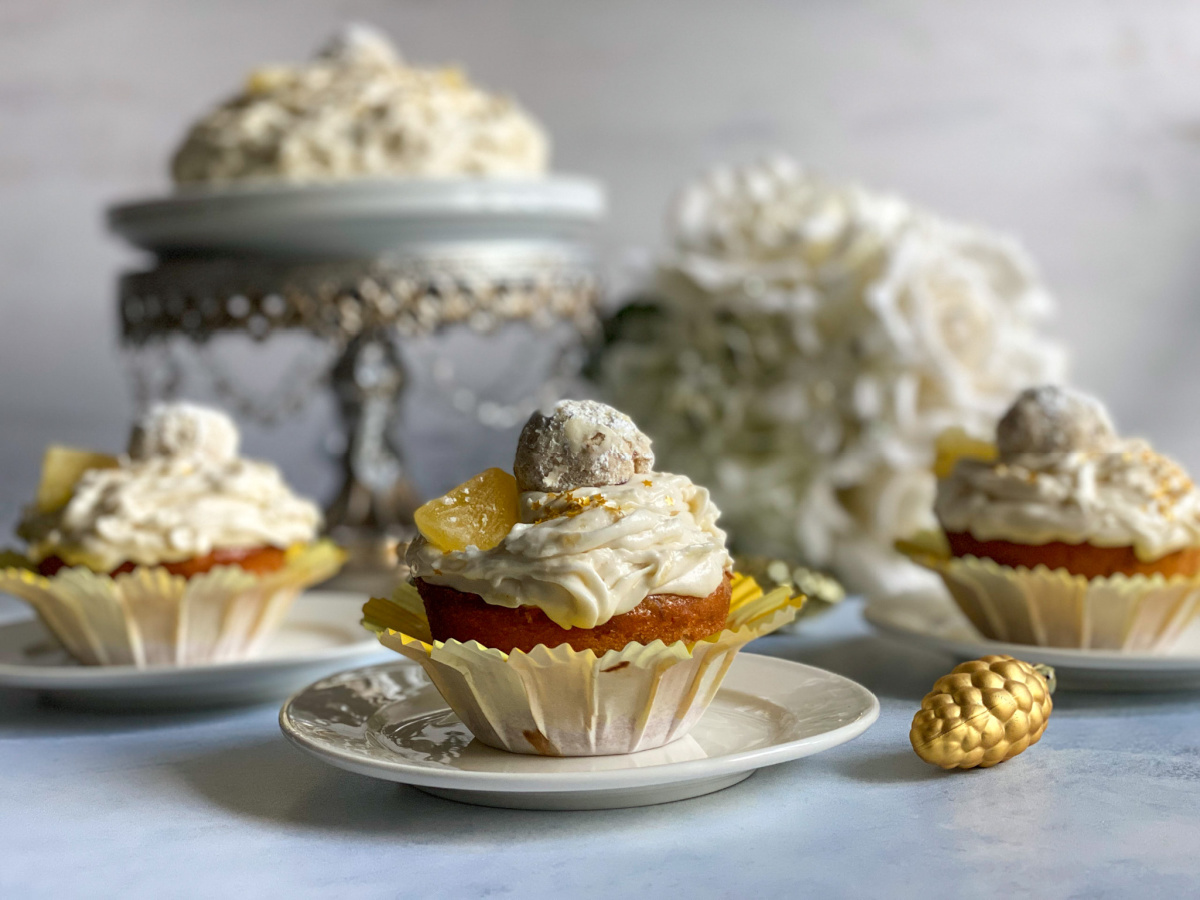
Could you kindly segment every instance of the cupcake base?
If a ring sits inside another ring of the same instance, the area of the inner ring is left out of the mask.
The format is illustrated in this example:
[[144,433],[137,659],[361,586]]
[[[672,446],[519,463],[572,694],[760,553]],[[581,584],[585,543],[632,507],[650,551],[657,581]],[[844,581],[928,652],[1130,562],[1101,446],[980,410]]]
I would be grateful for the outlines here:
[[[227,549],[215,550],[204,556],[160,564],[170,574],[190,578],[222,565],[234,565],[246,571],[261,574],[277,571],[286,565],[287,557],[286,550],[269,546],[251,548]],[[51,556],[41,560],[37,566],[38,573],[46,577],[52,577],[70,566],[59,556]],[[132,562],[124,562],[109,573],[113,577],[135,571],[139,566]]]
[[260,575],[233,565],[222,565],[188,579],[159,567],[142,567],[114,576],[96,573],[81,567],[64,569],[49,578],[24,568],[9,567],[0,571],[0,590],[29,602],[52,633],[81,662],[88,665],[183,666],[244,659],[253,656],[268,635],[276,629],[296,596],[305,588],[331,577],[340,567],[345,554],[329,541],[312,544],[288,549],[283,567]]
[[381,643],[420,663],[448,704],[480,742],[511,752],[552,756],[583,756],[622,754],[658,747],[684,736],[709,705],[737,651],[746,643],[791,621],[804,599],[782,587],[765,595],[754,581],[735,574],[731,589],[732,598],[724,629],[694,643],[635,643],[599,654],[591,650],[577,651],[568,644],[507,653],[470,641],[432,641],[421,598],[413,585],[401,585],[391,600],[374,599],[364,607],[364,623],[376,629]]
[[1033,568],[1041,565],[1051,570],[1062,569],[1085,578],[1108,577],[1116,575],[1161,575],[1168,578],[1178,575],[1191,577],[1200,574],[1200,548],[1185,548],[1150,562],[1140,560],[1132,547],[1101,547],[1086,543],[1076,544],[1055,541],[1039,545],[1028,545],[1002,540],[979,541],[968,533],[946,533],[952,555],[959,558],[971,556],[982,559],[990,559],[1003,566]]
[[489,604],[476,595],[417,579],[415,585],[422,598],[432,637],[436,640],[476,640],[485,646],[506,650],[530,651],[540,644],[552,648],[566,643],[577,651],[592,650],[598,654],[622,648],[632,642],[649,644],[656,640],[669,644],[679,641],[697,641],[721,630],[727,618],[731,600],[731,576],[727,574],[721,585],[708,596],[698,598],[667,594],[650,595],[637,607],[594,628],[562,628],[537,607],[523,606],[512,608]]
[[1126,574],[1088,578],[1060,568],[1005,566],[992,559],[972,556],[955,557],[936,550],[940,536],[898,546],[915,561],[939,574],[960,609],[983,636],[994,640],[1043,646],[1135,652],[1165,653],[1200,613],[1200,576]]

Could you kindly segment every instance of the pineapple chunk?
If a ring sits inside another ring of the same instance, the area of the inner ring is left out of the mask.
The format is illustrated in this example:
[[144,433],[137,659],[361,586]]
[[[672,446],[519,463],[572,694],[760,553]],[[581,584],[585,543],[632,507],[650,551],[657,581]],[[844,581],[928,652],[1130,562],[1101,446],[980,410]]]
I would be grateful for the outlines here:
[[286,85],[292,77],[292,72],[287,66],[265,66],[252,71],[248,76],[245,87],[245,91],[250,94],[268,93]]
[[37,511],[44,514],[52,513],[64,507],[71,499],[75,486],[84,472],[90,469],[113,468],[119,465],[116,457],[106,454],[59,445],[50,445],[44,453],[41,476],[37,491],[35,503]]
[[991,462],[997,458],[997,449],[994,443],[973,438],[960,427],[953,427],[942,432],[935,441],[936,456],[933,471],[938,479],[949,477],[957,461],[964,458]]
[[485,551],[499,544],[517,522],[519,513],[517,484],[514,476],[498,468],[491,468],[463,483],[442,497],[429,501],[416,510],[414,517],[418,529],[428,542],[443,552],[460,551],[471,545]]

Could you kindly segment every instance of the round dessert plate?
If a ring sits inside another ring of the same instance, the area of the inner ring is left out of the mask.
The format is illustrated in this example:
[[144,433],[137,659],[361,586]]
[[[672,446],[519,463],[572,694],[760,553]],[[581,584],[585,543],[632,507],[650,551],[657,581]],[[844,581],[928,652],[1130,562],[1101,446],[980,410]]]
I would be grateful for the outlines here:
[[339,182],[304,184],[252,184],[230,187],[182,189],[172,195],[116,205],[108,210],[109,227],[136,246],[159,253],[208,251],[327,258],[370,256],[408,246],[458,240],[521,241],[569,238],[587,235],[606,211],[605,192],[599,183],[584,177],[557,175],[540,178],[361,179]]
[[1006,654],[1031,662],[1054,666],[1059,690],[1131,692],[1144,692],[1200,689],[1200,631],[1193,627],[1168,653],[1154,654],[1035,646],[990,640],[978,634],[949,598],[923,594],[909,594],[867,605],[863,615],[869,623],[887,635],[909,644],[944,652],[961,660],[972,659],[989,654]]
[[125,709],[175,709],[204,706],[248,704],[281,698],[308,682],[357,661],[388,654],[360,624],[363,594],[313,590],[299,597],[278,632],[270,640],[259,657],[254,660],[177,668],[161,667],[142,669],[131,666],[84,666],[74,661],[36,618],[23,617],[0,622],[0,687],[38,691],[53,701],[96,708]]
[[687,736],[663,747],[626,755],[569,758],[514,754],[480,744],[450,710],[419,667],[397,662],[341,673],[314,684],[289,700],[279,714],[283,733],[300,748],[337,767],[371,777],[404,783],[441,797],[478,805],[534,809],[599,809],[650,805],[704,795],[739,783],[760,768],[815,754],[849,741],[864,732],[879,716],[879,703],[873,694],[853,681],[818,668],[745,652],[736,657],[713,703]]

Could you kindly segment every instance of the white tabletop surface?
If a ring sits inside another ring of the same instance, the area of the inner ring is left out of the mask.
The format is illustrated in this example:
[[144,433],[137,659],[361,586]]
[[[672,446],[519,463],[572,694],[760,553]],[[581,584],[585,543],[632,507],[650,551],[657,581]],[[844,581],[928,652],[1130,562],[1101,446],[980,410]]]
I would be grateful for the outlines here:
[[953,661],[876,638],[862,622],[858,603],[852,600],[799,635],[777,635],[757,642],[756,650],[829,668],[856,679],[880,695],[883,716],[862,738],[822,755],[761,771],[742,784],[711,796],[655,807],[597,812],[525,812],[464,806],[327,767],[288,745],[277,730],[275,706],[220,712],[123,716],[53,708],[21,693],[0,694],[0,897],[546,897],[1007,896],[1026,890],[1039,897],[1189,896],[1200,878],[1200,699],[1194,695],[1059,695],[1045,738],[1025,755],[991,770],[946,774],[917,760],[907,742],[908,725],[922,695]]

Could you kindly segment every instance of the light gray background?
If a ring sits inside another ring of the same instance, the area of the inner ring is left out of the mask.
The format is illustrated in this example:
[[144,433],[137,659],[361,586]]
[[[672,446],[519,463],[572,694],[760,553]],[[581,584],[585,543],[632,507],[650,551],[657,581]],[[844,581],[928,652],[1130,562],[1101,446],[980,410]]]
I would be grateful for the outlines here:
[[[1200,470],[1196,283],[1200,182],[1200,4],[1143,0],[1111,2],[766,2],[500,2],[322,2],[7,0],[0,6],[0,347],[0,501],[28,498],[42,447],[49,438],[118,447],[127,426],[131,396],[115,338],[114,273],[136,259],[103,231],[101,209],[114,199],[164,190],[167,156],[191,119],[238,86],[246,71],[261,62],[302,59],[345,19],[369,20],[390,32],[409,59],[421,63],[462,62],[481,83],[514,93],[554,136],[556,168],[598,175],[611,185],[613,212],[605,240],[613,260],[659,241],[664,206],[675,187],[709,163],[786,149],[822,172],[896,190],[945,213],[1010,230],[1025,240],[1062,305],[1056,328],[1073,346],[1077,381],[1108,398],[1119,420]],[[330,478],[313,449],[327,409],[310,411],[303,440],[251,434],[251,447],[277,454],[292,477],[311,491],[328,490]]]

